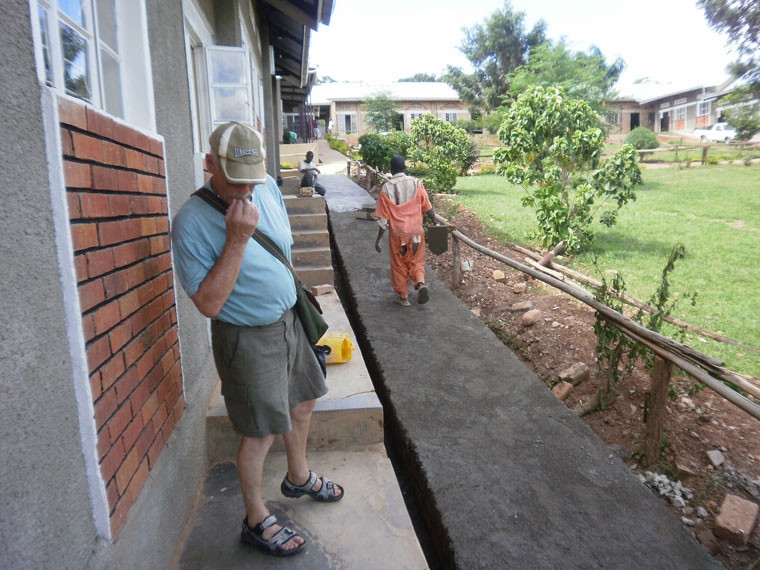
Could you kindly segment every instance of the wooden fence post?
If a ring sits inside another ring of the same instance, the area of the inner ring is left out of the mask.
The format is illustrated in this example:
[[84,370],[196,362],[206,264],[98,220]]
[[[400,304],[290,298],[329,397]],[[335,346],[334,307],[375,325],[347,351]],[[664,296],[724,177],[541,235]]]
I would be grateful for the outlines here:
[[459,287],[461,280],[461,269],[460,246],[459,239],[452,234],[452,255],[454,270],[454,279],[455,287]]
[[705,146],[702,150],[702,160],[701,164],[704,165],[706,165],[709,146]]
[[663,419],[670,378],[673,364],[655,355],[654,367],[646,411],[646,449],[647,465],[656,465],[659,460],[661,442],[663,430]]

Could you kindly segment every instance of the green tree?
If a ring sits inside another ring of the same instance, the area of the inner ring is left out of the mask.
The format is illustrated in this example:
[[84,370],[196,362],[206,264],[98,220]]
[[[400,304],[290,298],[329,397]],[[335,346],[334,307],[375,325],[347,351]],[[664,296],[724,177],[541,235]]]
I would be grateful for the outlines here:
[[402,78],[397,81],[399,82],[437,82],[441,81],[435,74],[423,73],[417,73],[410,77]]
[[760,116],[757,110],[750,105],[742,105],[731,109],[726,110],[725,114],[727,123],[737,131],[736,140],[748,140],[753,137],[756,133],[760,132]]
[[366,113],[367,120],[371,128],[379,132],[392,131],[398,115],[398,104],[386,93],[382,92],[367,98],[365,102],[362,106],[362,110]]
[[536,23],[530,32],[525,31],[525,13],[513,10],[511,3],[507,0],[502,9],[495,12],[482,23],[465,30],[465,38],[459,49],[469,60],[474,70],[472,74],[465,73],[461,68],[449,66],[443,80],[451,85],[458,93],[461,99],[467,103],[491,110],[501,105],[509,87],[508,74],[527,62],[528,54],[532,48],[541,44],[546,40],[546,25],[542,20]]
[[361,153],[363,162],[384,172],[390,171],[390,162],[392,157],[397,154],[406,157],[409,153],[409,149],[411,142],[410,136],[406,132],[398,131],[387,135],[382,135],[375,133],[366,133],[359,137],[358,141],[361,146]]
[[719,32],[727,33],[729,42],[737,48],[740,58],[729,67],[732,72],[736,77],[744,77],[748,83],[736,93],[734,99],[739,99],[749,95],[756,97],[760,96],[760,3],[756,0],[698,0],[698,4],[703,10],[710,26]]
[[508,110],[498,137],[504,146],[495,149],[494,158],[499,174],[505,176],[511,183],[522,185],[527,192],[521,203],[535,209],[538,227],[533,237],[540,239],[543,245],[550,248],[564,240],[568,252],[588,247],[593,241],[592,221],[601,208],[608,207],[598,220],[609,227],[615,224],[617,211],[629,201],[636,199],[632,188],[642,183],[638,157],[634,147],[626,145],[603,163],[601,159],[605,137],[599,126],[599,117],[584,100],[568,98],[561,88],[535,86],[527,89]]
[[471,156],[471,147],[469,139],[465,131],[435,117],[431,114],[425,114],[411,123],[411,135],[412,143],[409,154],[412,161],[424,163],[428,168],[428,175],[426,179],[426,184],[430,189],[442,192],[450,192],[456,184],[456,177],[467,164]]
[[336,83],[337,81],[330,76],[319,77],[319,75],[316,79],[315,83],[316,85],[328,83]]
[[605,104],[616,95],[613,88],[624,68],[624,61],[619,58],[610,64],[606,62],[605,58],[598,48],[592,47],[587,54],[581,51],[575,52],[567,48],[565,41],[561,40],[557,45],[547,42],[531,49],[528,63],[519,67],[508,75],[509,87],[509,95],[514,98],[531,86],[538,85],[546,87],[554,86],[563,88],[568,97],[586,100],[594,111],[600,114],[604,111]]

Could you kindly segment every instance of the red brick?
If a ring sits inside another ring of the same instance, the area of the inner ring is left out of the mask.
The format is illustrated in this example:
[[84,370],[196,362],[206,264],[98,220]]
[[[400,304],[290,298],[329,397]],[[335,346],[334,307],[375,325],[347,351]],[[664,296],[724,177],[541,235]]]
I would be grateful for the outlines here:
[[92,185],[94,189],[113,191],[119,190],[119,171],[99,165],[92,165]]
[[68,161],[64,161],[64,175],[66,187],[71,188],[91,188],[91,166],[88,164],[79,163]]
[[159,176],[164,177],[166,176],[164,160],[159,160],[158,163],[158,172]]
[[74,260],[77,282],[83,281],[87,279],[87,259],[85,254],[81,254],[75,256]]
[[142,161],[142,170],[149,173],[154,174],[158,174],[159,170],[158,165],[158,159],[152,156],[145,154],[141,155]]
[[120,404],[126,400],[140,382],[141,378],[138,374],[136,368],[132,365],[126,372],[115,384],[116,398],[118,403]]
[[155,299],[157,295],[157,288],[158,284],[156,280],[153,280],[143,285],[136,290],[139,296],[139,301],[141,306]]
[[117,537],[126,520],[127,515],[134,502],[134,498],[131,493],[127,493],[120,498],[111,516],[110,522],[111,536],[115,538]]
[[69,214],[69,218],[73,220],[81,217],[81,212],[79,198],[79,194],[74,192],[67,192],[67,201]]
[[88,361],[89,372],[92,372],[96,369],[111,356],[109,343],[107,337],[103,337],[93,342],[86,348],[86,352]]
[[174,351],[170,349],[162,356],[159,362],[161,367],[162,375],[167,375],[173,366],[176,361]]
[[81,213],[84,218],[104,218],[109,216],[108,199],[107,195],[96,193],[79,193]]
[[97,428],[100,429],[116,410],[117,408],[117,403],[115,390],[111,389],[103,393],[101,397],[94,403],[94,416]]
[[157,233],[157,226],[155,218],[141,218],[141,235],[146,236],[153,235]]
[[[123,439],[125,448],[129,450],[133,447],[143,431],[144,426],[141,415],[137,415],[123,432]],[[147,450],[140,451],[137,447],[138,455],[141,458],[145,454]],[[152,433],[152,426],[150,426],[151,430]]]
[[165,179],[158,177],[152,177],[153,187],[152,193],[165,196],[166,194],[166,183]]
[[112,136],[108,137],[120,143],[125,144],[129,144],[131,135],[133,131],[128,127],[120,123],[114,122],[113,125]]
[[[131,291],[131,292],[119,299],[120,307],[120,311],[122,319],[125,319],[134,312],[141,306],[139,299],[138,291]],[[131,338],[131,324],[130,326],[129,333]]]
[[177,323],[177,321],[176,308],[172,308],[170,312],[172,325]]
[[164,424],[161,431],[165,441],[169,442],[168,441],[171,434],[175,425],[177,418],[173,411],[170,411]]
[[153,392],[145,403],[140,411],[141,418],[144,425],[147,425],[158,408],[159,403],[157,394]]
[[[101,473],[103,477],[104,481],[110,481],[123,461],[125,456],[125,450],[122,441],[118,440],[111,448],[105,456],[100,464],[101,468]],[[103,430],[102,434],[108,431],[107,430]]]
[[114,257],[112,249],[103,249],[86,254],[88,277],[93,278],[104,274],[110,272],[115,268]]
[[162,142],[151,138],[150,143],[150,153],[156,156],[163,157],[163,146]]
[[154,177],[142,174],[138,174],[138,191],[145,194],[153,194],[153,178]]
[[148,424],[143,431],[139,435],[135,447],[139,457],[143,457],[147,454],[155,438],[155,433],[152,424]]
[[123,494],[127,487],[130,481],[140,464],[140,459],[137,455],[136,451],[133,449],[129,453],[116,472],[116,480],[120,494]]
[[176,344],[178,337],[178,333],[177,328],[176,326],[172,326],[172,327],[166,334],[166,338],[168,343],[172,346]]
[[131,213],[135,215],[142,215],[152,213],[150,209],[150,203],[149,201],[150,197],[146,196],[130,196],[130,205]]
[[111,482],[106,488],[108,504],[111,511],[116,505],[119,498],[118,490],[117,490],[115,481],[111,481]]
[[118,186],[120,191],[129,192],[135,192],[139,189],[137,173],[133,172],[123,171],[118,171]]
[[62,151],[63,156],[67,156],[69,157],[74,155],[73,145],[71,133],[68,129],[62,128],[61,127],[60,132]]
[[[136,363],[137,373],[140,378],[143,378],[147,376],[153,367],[155,363],[153,356],[153,349],[148,349],[143,355]],[[160,396],[159,394],[159,400],[164,400]]]
[[136,338],[124,348],[125,359],[125,363],[127,367],[128,367],[135,363],[142,355],[144,351],[144,348],[139,338]]
[[95,326],[95,321],[92,315],[87,315],[82,318],[83,331],[86,343],[93,339],[96,335]]
[[161,214],[166,212],[166,198],[158,196],[148,196],[149,204],[149,212],[152,214]]
[[130,196],[121,196],[117,195],[108,197],[110,215],[115,217],[118,216],[126,216],[130,214]]
[[573,385],[568,382],[562,381],[552,388],[552,392],[559,400],[564,401],[570,394],[573,390]]
[[100,368],[101,376],[102,388],[107,389],[124,373],[125,369],[124,358],[123,353],[118,353]]
[[101,245],[105,246],[126,241],[126,225],[125,221],[113,221],[111,222],[102,222],[98,224],[98,232]]
[[169,222],[168,217],[162,217],[156,219],[157,232],[163,234],[168,233],[169,229]]
[[[115,443],[126,427],[132,419],[131,409],[128,405],[124,405],[120,408],[119,408],[107,422],[106,426],[107,426],[111,443]],[[129,446],[125,445],[125,449],[129,449]]]
[[131,289],[145,282],[145,272],[143,264],[139,264],[134,266],[133,266],[126,270],[127,274],[127,281]]
[[101,141],[96,138],[73,131],[72,135],[75,157],[82,160],[87,160],[99,162],[102,162],[103,158],[103,151]]
[[144,457],[133,478],[129,485],[129,493],[135,501],[139,495],[147,479],[149,471],[149,461],[147,457]]
[[134,146],[145,152],[150,152],[151,148],[150,141],[152,140],[146,135],[135,130],[135,140],[133,146]]
[[108,117],[92,108],[87,108],[87,130],[94,134],[107,138],[113,138],[114,122]]
[[136,239],[143,236],[142,229],[142,218],[132,218],[124,220],[125,226],[125,235],[127,240],[131,240]]
[[169,393],[167,394],[165,402],[167,407],[173,409],[181,391],[181,387],[180,387],[179,383],[174,383]]
[[129,288],[127,276],[127,271],[123,270],[108,275],[103,278],[103,283],[105,291],[105,294],[109,299],[119,295],[127,291]]
[[174,407],[175,420],[178,420],[184,410],[185,406],[184,393],[180,393],[180,394]]
[[100,335],[114,327],[120,320],[119,306],[117,301],[114,301],[100,308],[93,313],[95,324],[96,334]]
[[80,307],[83,313],[105,300],[105,295],[102,280],[98,279],[79,286],[78,288],[80,303]]
[[[131,323],[128,321],[123,321],[109,333],[109,339],[111,350],[114,354],[132,339],[131,328]],[[120,314],[121,316],[121,300],[119,300]]]
[[162,434],[158,432],[148,452],[149,465],[151,470],[155,468],[156,463],[164,446],[164,442]]
[[154,256],[165,252],[169,251],[169,241],[167,236],[159,236],[150,238],[150,255]]
[[159,407],[153,417],[152,421],[153,427],[156,432],[160,431],[168,416],[168,412],[164,403],[160,401]]
[[60,123],[73,126],[87,131],[86,108],[83,104],[60,96],[58,99],[59,119]]
[[101,376],[100,371],[96,371],[90,378],[90,382],[92,397],[92,401],[97,400],[101,396],[102,392]]
[[75,251],[78,251],[98,246],[99,244],[97,230],[97,225],[93,223],[86,223],[84,224],[73,224],[71,227],[73,247]]
[[760,505],[737,496],[728,494],[724,499],[718,516],[715,520],[714,533],[717,537],[722,538],[733,544],[741,546],[746,545],[751,535],[760,510]]
[[150,386],[146,378],[135,390],[129,398],[131,408],[134,415],[138,415],[142,407],[149,398],[151,393]]
[[130,149],[126,149],[125,153],[126,153],[127,168],[134,170],[141,170],[143,165],[142,158],[142,154],[138,151]]
[[123,168],[127,166],[126,151],[123,146],[107,141],[103,141],[103,162],[107,165],[121,167]]

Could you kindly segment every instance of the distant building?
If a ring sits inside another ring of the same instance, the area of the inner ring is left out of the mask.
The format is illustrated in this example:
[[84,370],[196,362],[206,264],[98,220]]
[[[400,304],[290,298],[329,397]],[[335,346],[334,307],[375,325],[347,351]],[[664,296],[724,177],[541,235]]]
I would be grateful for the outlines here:
[[314,86],[311,92],[311,101],[315,117],[323,124],[328,120],[333,120],[333,132],[337,134],[362,135],[369,127],[365,115],[361,108],[366,100],[381,93],[387,94],[390,98],[398,102],[399,121],[398,126],[402,129],[408,131],[412,120],[424,114],[431,114],[444,121],[452,121],[471,118],[467,105],[461,102],[456,91],[447,84],[439,82],[400,82],[380,85],[371,85],[363,83],[327,83]]

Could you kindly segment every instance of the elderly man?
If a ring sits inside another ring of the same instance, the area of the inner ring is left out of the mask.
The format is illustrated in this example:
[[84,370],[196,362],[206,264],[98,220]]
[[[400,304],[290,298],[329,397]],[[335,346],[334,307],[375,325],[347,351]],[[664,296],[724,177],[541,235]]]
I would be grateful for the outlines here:
[[422,182],[405,174],[405,162],[402,156],[396,155],[391,158],[391,180],[382,186],[375,213],[379,226],[375,247],[377,252],[381,252],[380,242],[385,230],[389,229],[390,262],[392,286],[397,295],[395,302],[404,307],[409,307],[408,292],[410,278],[417,293],[417,302],[424,305],[429,299],[429,291],[425,283],[425,239],[422,213],[427,214],[436,225],[435,213]]
[[[288,268],[251,237],[257,231],[269,237],[289,260],[292,237],[283,199],[273,179],[266,174],[262,135],[246,124],[232,122],[221,125],[210,136],[211,153],[206,155],[205,165],[211,176],[202,189],[186,202],[173,220],[172,236],[177,274],[182,286],[203,315],[211,318],[212,345],[227,410],[234,429],[242,436],[237,455],[238,474],[247,513],[243,523],[242,540],[273,555],[286,556],[303,551],[305,540],[292,529],[279,525],[262,498],[263,463],[277,433],[283,435],[289,468],[280,488],[285,497],[310,496],[319,501],[332,502],[343,498],[343,488],[309,470],[306,457],[306,445],[310,420],[316,399],[327,392],[324,377],[293,307],[296,300],[295,282]],[[227,210],[225,216],[205,200],[215,200]]]

